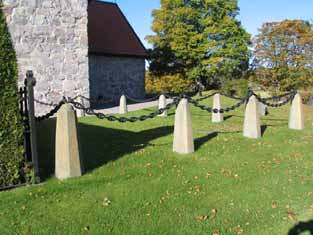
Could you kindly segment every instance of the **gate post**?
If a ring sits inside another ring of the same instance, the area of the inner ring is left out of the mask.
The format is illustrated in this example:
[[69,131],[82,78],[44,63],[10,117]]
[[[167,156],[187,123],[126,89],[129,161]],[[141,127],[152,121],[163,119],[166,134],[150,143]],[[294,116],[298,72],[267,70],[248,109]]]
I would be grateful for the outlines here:
[[37,134],[35,117],[34,96],[34,91],[33,89],[36,84],[36,81],[33,75],[33,71],[27,71],[26,76],[26,81],[28,95],[27,93],[28,108],[28,112],[30,129],[30,140],[31,144],[32,160],[33,168],[34,166],[35,176],[38,177],[39,175],[38,157],[37,148]]

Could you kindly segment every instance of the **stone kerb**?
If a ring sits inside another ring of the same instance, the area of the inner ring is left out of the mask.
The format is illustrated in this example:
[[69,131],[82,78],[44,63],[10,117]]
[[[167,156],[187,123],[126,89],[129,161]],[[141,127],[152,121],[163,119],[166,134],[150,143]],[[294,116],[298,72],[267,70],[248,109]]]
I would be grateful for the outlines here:
[[[162,94],[159,98],[158,107],[160,109],[164,109],[166,107],[167,103],[165,95]],[[162,117],[166,117],[167,115],[167,111],[164,111],[163,113],[158,116]]]
[[268,109],[267,105],[263,104],[264,103],[259,102],[259,111],[261,116],[266,116],[267,114],[267,109]]
[[55,174],[56,178],[62,180],[74,177],[78,177],[82,175],[82,169],[80,156],[79,149],[77,131],[77,122],[74,109],[70,104],[64,104],[58,112],[57,117],[56,133],[55,154]]
[[248,138],[251,138],[256,139],[261,137],[261,132],[260,117],[259,106],[257,98],[255,96],[251,96],[246,107],[245,114],[244,122],[244,126],[243,135]]
[[[217,109],[220,110],[222,108],[221,103],[221,95],[218,93],[213,96],[213,109]],[[223,113],[217,112],[219,113],[216,113],[212,112],[212,122],[215,123],[223,122],[224,121],[224,117]]]
[[127,103],[126,96],[124,95],[122,95],[120,99],[119,114],[126,114],[128,112]]
[[173,147],[173,151],[180,154],[189,154],[194,152],[194,143],[192,129],[192,122],[190,108],[189,104],[187,99],[182,99],[179,104],[176,110],[175,119],[174,134]]
[[304,128],[304,116],[302,99],[300,94],[298,92],[293,99],[290,111],[289,120],[289,127],[290,129],[299,130],[303,130]]
[[[78,118],[86,116],[85,115],[85,114],[84,110],[80,109],[77,109],[76,112]],[[78,98],[78,102],[84,106],[85,106],[85,102],[83,98],[84,97],[78,97],[77,100]]]

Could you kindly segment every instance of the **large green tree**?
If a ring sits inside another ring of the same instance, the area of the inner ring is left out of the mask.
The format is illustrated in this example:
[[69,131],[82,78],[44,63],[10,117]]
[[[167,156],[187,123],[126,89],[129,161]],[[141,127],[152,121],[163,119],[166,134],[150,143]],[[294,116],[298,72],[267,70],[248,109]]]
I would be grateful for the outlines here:
[[301,88],[311,86],[313,85],[313,25],[306,21],[300,20],[286,20],[281,22],[275,22],[265,23],[259,31],[259,33],[254,40],[254,67],[257,80],[266,87],[279,86],[280,90],[288,90],[294,88]]
[[10,36],[7,28],[2,6],[1,1],[0,2],[0,187],[15,184],[20,182],[23,155],[23,151],[21,145],[22,128],[20,122],[18,103],[17,80],[17,66],[15,53],[12,45]]
[[209,83],[218,82],[241,77],[244,72],[248,69],[250,53],[249,54],[250,35],[243,28],[240,23],[236,18],[239,12],[237,0],[161,0],[161,8],[154,10],[152,14],[154,18],[152,28],[155,34],[147,37],[147,39],[153,46],[151,53],[150,69],[152,73],[157,75],[178,73],[183,75],[189,79],[201,78]]

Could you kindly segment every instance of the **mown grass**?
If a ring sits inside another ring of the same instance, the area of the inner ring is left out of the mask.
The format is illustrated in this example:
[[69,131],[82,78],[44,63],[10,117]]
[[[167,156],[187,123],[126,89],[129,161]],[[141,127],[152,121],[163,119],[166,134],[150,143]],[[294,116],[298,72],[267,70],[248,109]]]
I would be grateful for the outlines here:
[[[143,122],[122,124],[99,120],[93,117],[80,118],[78,127],[85,172],[82,177],[61,182],[53,178],[54,133],[55,121],[51,120],[41,124],[39,133],[41,166],[44,180],[43,184],[0,193],[0,234],[149,234],[200,234],[229,235],[238,234],[261,235],[274,235],[287,234],[299,221],[308,222],[313,218],[313,130],[313,111],[311,107],[305,107],[306,127],[304,131],[288,130],[288,120],[289,106],[278,109],[270,109],[270,114],[262,119],[264,133],[262,139],[256,140],[247,139],[242,136],[244,107],[226,115],[226,121],[220,124],[212,124],[208,113],[192,107],[193,128],[196,150],[195,154],[181,155],[172,153],[174,110],[170,111],[170,116],[166,118],[157,118]],[[138,115],[151,112],[152,108],[128,115]],[[234,104],[230,99],[223,98],[224,105]],[[204,102],[209,105],[213,101],[209,100]]]

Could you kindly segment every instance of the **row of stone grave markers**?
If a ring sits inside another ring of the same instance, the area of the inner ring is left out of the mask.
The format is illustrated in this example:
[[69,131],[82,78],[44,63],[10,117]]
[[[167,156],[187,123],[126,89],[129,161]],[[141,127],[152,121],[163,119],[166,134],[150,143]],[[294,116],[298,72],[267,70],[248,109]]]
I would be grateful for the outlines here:
[[[71,104],[67,103],[62,105],[57,114],[56,140],[55,163],[55,176],[61,180],[73,177],[77,177],[82,175],[82,166],[77,135],[77,122],[75,110]],[[192,120],[191,116],[190,105],[187,98],[182,98],[179,103],[176,110],[175,119],[173,145],[173,152],[181,154],[189,154],[195,152],[192,128]],[[243,135],[248,138],[252,138],[256,139],[261,137],[260,112],[260,107],[256,95],[251,95],[246,106],[244,122]],[[301,97],[298,93],[293,99],[290,111],[289,124],[290,129],[302,130],[304,126],[303,106]],[[221,110],[221,98],[219,94],[215,94],[214,97],[213,106],[217,109]],[[216,113],[212,112],[212,122],[219,122],[223,121],[223,114],[219,112]],[[121,113],[127,112],[126,97],[121,97]],[[166,98],[163,94],[159,99],[159,107],[166,107]],[[162,113],[161,116],[166,116],[166,113]]]

